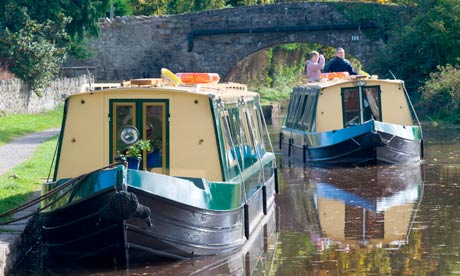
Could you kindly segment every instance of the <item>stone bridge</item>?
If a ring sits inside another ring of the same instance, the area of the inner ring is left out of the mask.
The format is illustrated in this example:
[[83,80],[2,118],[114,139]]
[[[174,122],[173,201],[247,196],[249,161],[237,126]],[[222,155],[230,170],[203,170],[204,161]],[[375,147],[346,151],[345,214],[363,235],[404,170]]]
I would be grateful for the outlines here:
[[[160,68],[165,67],[174,72],[218,72],[224,81],[231,70],[238,67],[238,63],[255,52],[281,44],[298,42],[315,43],[335,47],[344,47],[349,54],[358,58],[365,67],[366,63],[384,43],[381,36],[371,39],[365,35],[366,31],[381,32],[371,21],[363,22],[356,20],[351,21],[344,15],[345,11],[375,4],[344,2],[294,2],[288,3],[231,8],[168,16],[144,16],[122,17],[100,20],[101,36],[90,42],[90,47],[94,53],[92,57],[82,61],[70,61],[66,66],[76,68],[87,68],[93,70],[98,81],[111,80],[120,80],[133,78],[160,77]],[[396,9],[391,6],[380,6],[384,9]]]

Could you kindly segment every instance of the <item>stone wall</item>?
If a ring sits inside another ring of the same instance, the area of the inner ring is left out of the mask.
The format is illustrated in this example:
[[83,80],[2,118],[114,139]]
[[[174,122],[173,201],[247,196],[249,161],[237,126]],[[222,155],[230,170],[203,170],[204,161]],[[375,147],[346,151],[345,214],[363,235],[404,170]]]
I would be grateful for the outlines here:
[[24,82],[18,79],[0,80],[0,116],[7,114],[32,114],[54,109],[59,104],[63,102],[68,95],[81,92],[83,87],[88,84],[89,79],[87,75],[81,75],[80,77],[70,78],[61,78],[56,80],[43,92],[41,97],[39,97],[34,93],[29,91]]

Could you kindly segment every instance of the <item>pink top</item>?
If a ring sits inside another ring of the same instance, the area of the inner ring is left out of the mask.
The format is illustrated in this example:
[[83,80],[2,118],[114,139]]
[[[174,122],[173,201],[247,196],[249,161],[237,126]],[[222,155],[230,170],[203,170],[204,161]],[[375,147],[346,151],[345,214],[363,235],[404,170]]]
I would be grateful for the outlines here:
[[311,59],[307,60],[306,73],[309,81],[320,81],[321,71],[323,69],[325,64],[325,60],[323,55],[320,55],[319,58],[318,62],[313,62]]

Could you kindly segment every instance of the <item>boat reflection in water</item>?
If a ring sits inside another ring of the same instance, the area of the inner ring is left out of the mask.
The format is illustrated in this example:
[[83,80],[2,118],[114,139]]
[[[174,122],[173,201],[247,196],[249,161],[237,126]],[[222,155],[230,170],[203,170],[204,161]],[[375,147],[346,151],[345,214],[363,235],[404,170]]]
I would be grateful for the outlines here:
[[310,186],[315,210],[308,215],[313,223],[311,230],[311,239],[315,244],[317,251],[321,251],[333,245],[345,251],[355,248],[369,247],[395,249],[407,243],[413,222],[423,194],[423,183],[421,169],[421,164],[413,166],[380,166],[356,168],[332,168],[326,169],[312,168],[310,172]]

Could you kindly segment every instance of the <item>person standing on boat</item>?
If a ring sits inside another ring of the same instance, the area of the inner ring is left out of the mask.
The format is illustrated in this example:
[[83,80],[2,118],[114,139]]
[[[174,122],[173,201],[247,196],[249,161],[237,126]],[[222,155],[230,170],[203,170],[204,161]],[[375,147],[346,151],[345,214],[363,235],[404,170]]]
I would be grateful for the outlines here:
[[312,51],[310,54],[310,58],[306,63],[306,74],[308,78],[308,80],[312,82],[315,81],[320,81],[321,71],[324,67],[325,63],[325,59],[323,55],[318,53],[317,51]]
[[336,49],[336,57],[335,57],[327,63],[324,69],[325,73],[336,72],[347,72],[351,75],[357,75],[357,74],[353,69],[350,62],[346,59],[345,58],[345,50],[340,47]]

